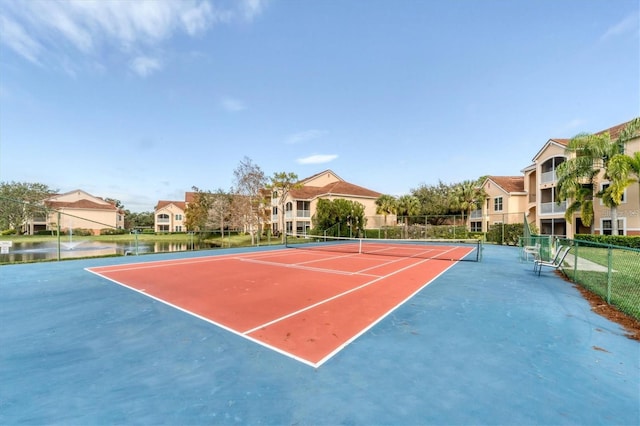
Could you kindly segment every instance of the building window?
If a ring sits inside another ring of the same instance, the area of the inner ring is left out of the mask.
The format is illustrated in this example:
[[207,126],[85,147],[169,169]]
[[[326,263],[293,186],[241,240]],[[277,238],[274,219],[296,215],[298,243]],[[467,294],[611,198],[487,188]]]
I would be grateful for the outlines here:
[[306,235],[308,234],[311,227],[311,223],[306,221],[299,221],[297,222],[296,223],[296,231],[298,235]]
[[540,235],[550,235],[558,237],[562,237],[566,236],[566,223],[565,219],[542,219],[540,222]]
[[503,209],[503,198],[501,197],[496,197],[494,200],[494,211],[502,211]]
[[310,202],[308,201],[297,201],[296,204],[297,211],[296,216],[299,217],[310,217]]
[[272,213],[273,215],[277,215],[278,214],[278,210],[276,206],[272,207]]
[[471,222],[471,232],[482,232],[482,222],[480,221],[475,221]]
[[[601,222],[601,234],[604,235],[612,235],[612,223],[611,219],[602,219]],[[618,221],[618,235],[625,235],[625,222],[624,218],[619,218]]]
[[181,225],[177,225],[176,227],[175,225],[175,232],[182,232],[182,227]]
[[167,223],[171,220],[170,219],[169,215],[165,213],[162,213],[157,215],[157,222],[162,223]]
[[184,218],[183,217],[181,214],[176,214],[175,216],[175,220],[180,221]]

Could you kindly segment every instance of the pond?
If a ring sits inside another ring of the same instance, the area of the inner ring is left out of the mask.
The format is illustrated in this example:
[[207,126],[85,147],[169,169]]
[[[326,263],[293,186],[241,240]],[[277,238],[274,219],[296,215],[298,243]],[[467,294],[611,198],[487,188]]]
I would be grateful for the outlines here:
[[76,240],[78,241],[61,241],[59,250],[57,242],[14,242],[8,249],[8,253],[0,253],[0,263],[27,262],[45,260],[58,260],[58,250],[61,259],[88,257],[97,257],[119,255],[127,255],[194,250],[213,248],[211,244],[195,243],[155,242],[130,242],[105,242]]

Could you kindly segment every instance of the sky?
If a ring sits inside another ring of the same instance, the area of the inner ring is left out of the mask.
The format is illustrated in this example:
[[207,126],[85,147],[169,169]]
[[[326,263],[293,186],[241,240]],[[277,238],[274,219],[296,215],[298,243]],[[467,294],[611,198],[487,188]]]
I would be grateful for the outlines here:
[[381,193],[401,196],[423,185],[450,184],[487,175],[517,177],[550,138],[570,138],[582,132],[597,132],[640,116],[640,4],[638,0],[209,0],[110,1],[0,0],[0,181],[42,183],[61,193],[80,189],[99,197],[117,199],[131,212],[151,212],[159,200],[181,200],[194,186],[202,190],[231,190],[235,169],[247,157],[269,177],[278,172],[294,173],[301,179],[329,169],[346,181]]

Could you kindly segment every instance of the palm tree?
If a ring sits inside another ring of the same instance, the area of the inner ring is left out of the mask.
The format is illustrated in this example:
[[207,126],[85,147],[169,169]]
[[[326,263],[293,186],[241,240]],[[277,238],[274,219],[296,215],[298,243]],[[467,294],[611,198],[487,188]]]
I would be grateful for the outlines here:
[[567,207],[564,217],[567,222],[571,224],[573,216],[576,212],[580,212],[582,223],[591,228],[594,215],[593,202],[594,194],[595,180],[599,170],[594,170],[590,161],[582,161],[586,159],[582,158],[575,158],[565,161],[558,166],[556,171],[558,178],[557,184],[558,190],[558,197],[559,201],[572,200]]
[[[593,197],[601,198],[604,205],[611,209],[611,229],[613,236],[618,234],[617,208],[620,203],[622,193],[625,187],[629,185],[628,176],[620,165],[624,162],[617,159],[613,162],[613,166],[610,171],[611,160],[622,153],[625,140],[620,138],[612,140],[608,131],[597,134],[581,133],[570,140],[565,151],[570,154],[570,158],[558,166],[557,172],[560,202],[571,197],[572,203],[565,213],[565,218],[570,224],[573,213],[579,209],[582,213],[582,221],[587,226],[591,226],[593,215]],[[612,183],[603,190],[597,190],[598,178],[603,171],[603,177]],[[628,137],[629,133],[621,132],[622,137]]]
[[454,203],[461,210],[466,213],[465,223],[469,231],[470,229],[470,217],[472,211],[480,207],[481,204],[486,197],[486,193],[482,188],[479,181],[465,180],[455,186],[453,193]]
[[[613,202],[620,204],[624,190],[634,182],[638,182],[640,190],[640,152],[636,152],[631,155],[626,155],[621,153],[613,156],[609,162],[608,171],[608,176],[611,181],[611,185],[607,188],[608,192],[607,196],[612,198]],[[620,134],[616,142],[623,148],[626,142],[639,136],[640,128],[640,118],[636,118],[627,124]]]
[[409,216],[414,216],[420,213],[421,207],[420,202],[418,198],[412,195],[402,195],[397,201],[397,211],[398,215],[404,216],[405,227],[405,231],[408,235]]
[[384,223],[386,228],[387,222],[387,215],[396,213],[397,209],[397,202],[396,198],[391,195],[383,194],[375,201],[376,207],[376,214],[380,214],[384,215]]

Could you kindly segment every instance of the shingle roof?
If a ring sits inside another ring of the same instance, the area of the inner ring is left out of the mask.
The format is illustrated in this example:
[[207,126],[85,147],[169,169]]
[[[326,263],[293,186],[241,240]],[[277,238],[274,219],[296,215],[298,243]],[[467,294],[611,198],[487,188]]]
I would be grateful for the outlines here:
[[342,181],[338,181],[322,187],[307,186],[297,189],[292,190],[290,194],[293,198],[300,199],[312,199],[324,195],[335,195],[370,198],[377,198],[382,195],[381,193],[361,187],[357,185]]
[[106,204],[101,204],[97,203],[84,199],[73,202],[51,201],[48,200],[44,203],[49,207],[55,209],[69,208],[82,209],[107,210],[117,211],[118,209],[116,206],[110,203]]
[[490,179],[502,188],[509,193],[524,192],[524,176],[489,176],[488,179]]

